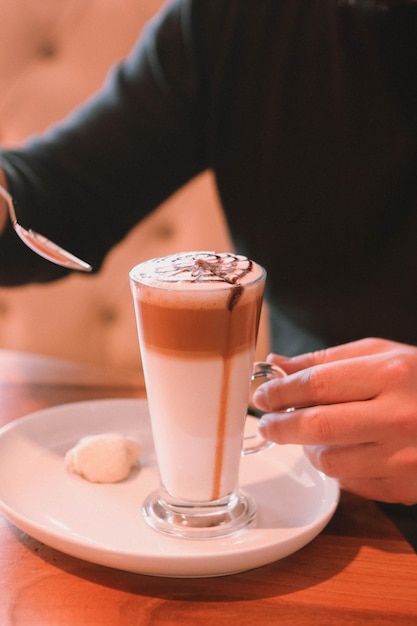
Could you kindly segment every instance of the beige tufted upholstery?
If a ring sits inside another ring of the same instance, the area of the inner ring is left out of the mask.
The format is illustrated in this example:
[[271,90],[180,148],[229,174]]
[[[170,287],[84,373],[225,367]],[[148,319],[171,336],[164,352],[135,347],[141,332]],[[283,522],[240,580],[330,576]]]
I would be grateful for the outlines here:
[[[139,369],[140,361],[132,304],[127,276],[129,268],[144,258],[185,249],[229,249],[231,245],[211,177],[208,173],[193,181],[165,204],[152,216],[130,233],[127,239],[109,253],[103,272],[93,277],[74,275],[48,286],[31,286],[15,289],[0,289],[0,348],[24,350],[120,368]],[[28,135],[46,128],[50,123],[62,117],[100,85],[110,66],[127,53],[147,19],[161,6],[161,0],[25,0],[2,0],[0,7],[2,34],[0,41],[0,143],[4,146],[18,145]],[[260,354],[265,353],[267,337],[264,331]]]

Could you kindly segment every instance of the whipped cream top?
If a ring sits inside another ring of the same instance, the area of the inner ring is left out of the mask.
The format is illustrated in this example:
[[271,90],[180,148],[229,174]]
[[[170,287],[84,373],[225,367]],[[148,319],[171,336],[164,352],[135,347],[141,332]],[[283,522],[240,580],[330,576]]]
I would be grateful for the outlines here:
[[207,251],[198,251],[175,254],[146,261],[133,268],[131,274],[132,278],[150,286],[174,287],[175,283],[181,288],[186,288],[186,283],[192,283],[194,288],[199,285],[206,289],[211,284],[215,287],[219,287],[222,283],[232,285],[242,285],[257,279],[264,271],[245,256],[224,252],[220,253]]
[[[241,298],[246,286],[256,283],[265,276],[265,271],[261,266],[242,255],[238,255],[227,252],[196,251],[198,252],[184,252],[148,260],[135,266],[130,272],[130,277],[136,288],[140,290],[141,286],[151,289],[153,293],[141,294],[141,299],[151,299],[155,304],[158,299],[161,305],[169,293],[175,292],[179,295],[176,301],[178,307],[186,297],[189,306],[193,307],[204,298],[211,302],[212,307],[216,301],[218,307],[224,305],[231,311]],[[170,306],[174,305],[171,298]],[[220,297],[216,299],[215,292]]]

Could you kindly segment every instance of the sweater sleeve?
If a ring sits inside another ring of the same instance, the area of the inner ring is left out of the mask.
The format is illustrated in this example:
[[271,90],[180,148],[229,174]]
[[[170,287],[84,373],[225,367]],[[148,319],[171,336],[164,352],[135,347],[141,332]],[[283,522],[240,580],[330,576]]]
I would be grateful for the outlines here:
[[[19,222],[27,228],[33,228],[90,263],[98,271],[108,250],[123,238],[137,222],[183,184],[208,166],[202,139],[204,122],[197,55],[193,49],[192,20],[193,0],[173,0],[149,24],[126,60],[111,71],[101,90],[60,124],[53,126],[44,135],[33,138],[20,149],[0,152],[0,163],[5,172],[14,201]],[[0,285],[10,285],[53,280],[66,274],[67,270],[53,265],[27,250],[8,227],[0,241]]]

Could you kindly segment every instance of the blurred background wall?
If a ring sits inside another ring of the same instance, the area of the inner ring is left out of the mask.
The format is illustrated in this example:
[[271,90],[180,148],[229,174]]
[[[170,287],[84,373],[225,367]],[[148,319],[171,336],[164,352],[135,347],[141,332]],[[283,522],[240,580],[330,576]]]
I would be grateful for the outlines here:
[[[142,259],[187,249],[228,249],[232,246],[211,174],[207,172],[186,186],[131,232],[125,240],[110,252],[102,272],[93,277],[74,274],[54,284],[0,290],[0,348],[22,350],[127,370],[140,370],[140,358],[133,309],[127,276],[130,268]],[[0,146],[16,146],[33,133],[41,131],[64,116],[99,87],[111,66],[127,54],[147,21],[163,4],[161,0],[29,0],[1,0],[0,7],[1,36],[0,41]],[[267,348],[267,325],[265,322],[258,353],[263,356]]]

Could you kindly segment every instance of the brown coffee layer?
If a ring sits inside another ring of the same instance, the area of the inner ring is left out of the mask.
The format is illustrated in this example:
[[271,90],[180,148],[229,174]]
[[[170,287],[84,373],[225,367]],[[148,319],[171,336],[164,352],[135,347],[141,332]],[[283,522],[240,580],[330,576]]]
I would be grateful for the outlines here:
[[224,308],[219,309],[171,308],[143,301],[138,302],[142,339],[148,349],[157,351],[181,353],[190,353],[227,357],[244,349],[249,345],[253,345],[257,330],[262,302],[262,298],[260,294],[254,307],[253,301],[239,304],[231,310]]

